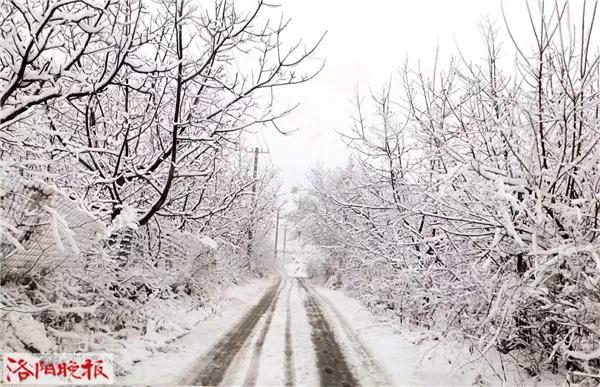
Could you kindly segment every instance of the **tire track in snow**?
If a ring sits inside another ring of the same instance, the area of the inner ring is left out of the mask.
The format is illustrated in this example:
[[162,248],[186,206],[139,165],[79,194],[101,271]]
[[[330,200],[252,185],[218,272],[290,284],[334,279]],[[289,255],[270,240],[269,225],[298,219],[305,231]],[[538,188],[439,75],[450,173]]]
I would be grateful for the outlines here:
[[336,341],[332,330],[328,322],[325,318],[317,302],[314,294],[309,291],[303,280],[299,280],[299,284],[306,294],[305,307],[312,330],[312,338],[317,358],[317,365],[319,372],[320,384],[323,386],[342,386],[347,387],[354,386],[358,386],[358,382],[350,370],[339,345]]
[[268,289],[260,300],[242,319],[231,331],[222,338],[204,358],[205,364],[201,371],[193,379],[191,384],[196,385],[217,385],[221,383],[226,372],[233,360],[255,328],[260,319],[271,305],[274,304],[280,285],[280,279],[275,284]]
[[291,331],[292,327],[291,320],[291,301],[292,289],[297,280],[291,280],[286,302],[286,317],[285,340],[285,376],[286,386],[293,386],[295,383],[295,379],[293,365],[293,356],[292,335]]
[[281,292],[281,288],[279,288],[271,302],[265,316],[265,321],[259,333],[256,341],[254,344],[254,349],[252,353],[249,367],[244,382],[244,386],[254,386],[256,383],[259,369],[259,365],[260,358],[267,333],[269,330],[273,316],[275,307],[277,305],[277,301]]
[[353,350],[354,351],[361,366],[361,370],[366,372],[371,380],[368,381],[368,385],[374,385],[383,386],[390,385],[388,379],[381,369],[373,359],[373,357],[365,346],[357,336],[354,330],[331,301],[317,292],[311,284],[305,284],[305,285],[318,302],[325,305],[329,309],[341,328]]

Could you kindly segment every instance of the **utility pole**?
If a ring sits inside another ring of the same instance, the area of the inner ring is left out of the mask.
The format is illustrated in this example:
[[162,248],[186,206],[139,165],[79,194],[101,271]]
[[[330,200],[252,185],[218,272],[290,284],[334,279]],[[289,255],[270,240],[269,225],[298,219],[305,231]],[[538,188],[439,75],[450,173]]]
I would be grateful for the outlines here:
[[278,248],[278,237],[279,221],[280,213],[280,209],[278,206],[277,211],[276,223],[275,232],[275,237],[274,256],[275,261],[277,264]]
[[253,175],[253,179],[254,179],[252,187],[253,200],[255,203],[256,191],[256,184],[258,165],[258,160],[259,148],[255,146],[254,150],[254,154]]
[[256,186],[257,182],[258,160],[259,148],[255,146],[254,151],[253,176],[252,190],[251,219],[251,223],[248,228],[247,234],[248,238],[248,242],[247,249],[248,260],[250,260],[252,249],[253,230],[252,230],[254,223],[254,219],[256,207],[256,192],[257,188]]
[[283,255],[282,259],[284,267],[285,267],[286,262],[285,259],[286,246],[287,236],[287,223],[286,221],[284,228],[284,233],[283,250]]

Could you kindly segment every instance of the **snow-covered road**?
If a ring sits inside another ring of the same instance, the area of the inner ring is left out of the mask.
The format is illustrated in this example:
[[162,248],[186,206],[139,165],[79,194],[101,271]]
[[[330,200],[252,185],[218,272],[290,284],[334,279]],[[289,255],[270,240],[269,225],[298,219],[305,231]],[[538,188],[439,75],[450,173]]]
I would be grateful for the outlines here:
[[329,386],[382,385],[391,384],[372,359],[366,348],[357,340],[348,323],[331,302],[322,297],[308,281],[302,278],[287,277],[279,279],[267,289],[258,302],[201,360],[187,378],[186,383],[197,385],[325,385]]
[[[167,340],[163,337],[167,331],[130,339],[117,361],[127,365],[128,372],[117,380],[119,384],[154,385],[256,385],[268,386],[299,385],[303,386],[364,385],[424,386],[469,385],[485,380],[488,385],[523,385],[526,379],[510,364],[483,357],[466,342],[450,332],[445,333],[407,328],[387,319],[374,316],[357,300],[350,297],[342,291],[316,286],[305,278],[283,275],[277,278],[264,279],[229,288],[223,298],[221,311],[216,315],[207,315],[205,310],[162,312],[156,326],[177,322],[181,327]],[[554,385],[553,380],[544,379],[542,385]]]

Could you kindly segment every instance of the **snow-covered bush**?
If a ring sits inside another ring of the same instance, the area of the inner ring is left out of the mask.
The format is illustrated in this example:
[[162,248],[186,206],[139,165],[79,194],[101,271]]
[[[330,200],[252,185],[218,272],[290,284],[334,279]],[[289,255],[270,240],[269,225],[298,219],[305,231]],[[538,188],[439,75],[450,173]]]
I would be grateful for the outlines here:
[[600,168],[600,113],[600,66],[594,5],[579,17],[583,30],[574,27],[567,3],[543,2],[538,14],[530,13],[534,33],[529,41],[515,40],[517,72],[505,72],[495,27],[483,28],[488,58],[482,62],[455,61],[446,69],[428,77],[419,70],[403,69],[400,88],[388,87],[368,103],[357,96],[355,121],[342,137],[354,153],[346,168],[313,171],[310,188],[299,198],[296,219],[315,244],[335,251],[334,266],[345,287],[369,305],[406,322],[444,331],[457,327],[468,340],[477,341],[482,353],[493,347],[516,359],[532,375],[544,370],[561,371],[573,382],[592,381],[600,371],[600,332],[598,328],[600,261]]
[[[63,351],[99,351],[110,341],[148,333],[148,322],[157,305],[177,305],[184,309],[204,308],[210,311],[216,307],[224,287],[241,282],[253,275],[244,264],[238,248],[225,241],[178,230],[171,223],[163,222],[160,228],[149,225],[140,227],[130,220],[135,218],[134,212],[125,210],[108,226],[79,208],[76,203],[54,186],[14,177],[1,180],[0,215],[12,238],[2,238],[1,270],[3,319],[0,327],[6,334],[2,350],[43,352],[49,349]],[[64,241],[65,235],[69,236],[68,243]]]
[[[129,331],[142,332],[148,329],[148,305],[174,303],[186,308],[210,307],[223,287],[266,272],[273,263],[263,242],[271,224],[277,185],[274,169],[259,163],[259,148],[250,153],[243,151],[255,136],[249,128],[279,127],[277,120],[290,112],[275,108],[273,90],[309,81],[320,69],[303,67],[317,46],[288,45],[286,23],[275,24],[267,16],[271,7],[264,2],[240,4],[227,0],[215,0],[208,4],[190,0],[16,1],[0,3],[0,255],[3,311],[11,315],[24,310],[47,329],[44,336],[57,338],[63,350],[98,345],[99,336],[126,337]],[[43,350],[25,342],[14,324],[21,319],[2,319],[0,331],[13,329],[16,349]]]

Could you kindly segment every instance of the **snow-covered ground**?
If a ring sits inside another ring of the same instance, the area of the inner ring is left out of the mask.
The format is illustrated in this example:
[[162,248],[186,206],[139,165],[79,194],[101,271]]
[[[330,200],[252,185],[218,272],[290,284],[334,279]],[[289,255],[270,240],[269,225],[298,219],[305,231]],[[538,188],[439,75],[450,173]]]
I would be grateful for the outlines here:
[[[120,354],[115,356],[115,362],[120,361],[125,367],[127,375],[116,379],[119,384],[179,384],[182,377],[186,376],[195,365],[199,358],[211,348],[219,338],[232,328],[248,309],[253,306],[271,283],[272,279],[254,280],[245,286],[235,286],[228,289],[222,300],[223,304],[221,309],[216,314],[201,308],[195,311],[177,310],[157,310],[157,315],[154,321],[155,327],[146,336],[134,337],[125,342],[125,347],[119,350]],[[156,332],[156,325],[162,325],[160,332]]]
[[[498,354],[490,351],[485,357],[478,353],[476,349],[458,338],[429,331],[409,329],[381,319],[368,312],[360,303],[339,291],[317,287],[317,292],[325,299],[326,311],[333,322],[337,314],[336,333],[345,346],[351,346],[351,338],[356,339],[362,343],[374,360],[386,374],[393,385],[443,386],[448,385],[470,385],[479,384],[491,386],[498,385],[538,385],[542,386],[561,385],[560,381],[551,375],[545,375],[532,380],[524,371],[500,358]],[[349,325],[350,330],[343,328],[343,321]]]
[[[290,275],[253,282],[246,286],[229,288],[222,311],[212,316],[203,311],[171,311],[156,318],[153,333],[126,341],[121,360],[123,364],[130,364],[129,374],[116,380],[121,384],[196,384],[203,380],[216,380],[225,385],[299,385],[310,386],[322,384],[328,373],[344,377],[342,368],[331,370],[322,360],[334,355],[337,346],[343,355],[342,361],[354,378],[349,384],[372,385],[516,385],[523,384],[555,385],[558,381],[545,378],[532,380],[491,354],[481,357],[473,347],[454,336],[404,328],[375,316],[363,308],[360,303],[339,291],[316,286],[301,277],[304,273],[301,248],[290,254],[287,269]],[[202,379],[214,376],[215,360],[228,359],[217,379]],[[256,320],[250,324],[239,324],[245,320],[250,320],[254,312]],[[159,324],[164,324],[160,334],[155,332]],[[331,336],[331,343],[327,344],[327,335]]]
[[[265,316],[259,324],[233,362],[229,373],[222,383],[226,385],[285,385],[291,376],[295,385],[313,386],[319,383],[318,374],[316,368],[316,360],[312,345],[310,327],[304,311],[298,288],[292,281],[284,281],[280,286],[280,291],[275,303],[275,307],[271,316]],[[291,356],[287,359],[286,352],[286,346],[291,344],[292,348]],[[286,343],[286,331],[291,334],[291,343]],[[293,317],[289,318],[288,313]]]

